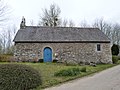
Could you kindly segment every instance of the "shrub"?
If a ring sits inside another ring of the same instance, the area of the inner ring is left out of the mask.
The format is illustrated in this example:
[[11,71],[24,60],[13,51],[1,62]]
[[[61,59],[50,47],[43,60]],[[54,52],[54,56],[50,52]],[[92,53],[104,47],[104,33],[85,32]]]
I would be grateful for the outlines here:
[[112,55],[118,55],[119,53],[119,46],[115,44],[113,44],[112,48],[111,46]]
[[113,64],[117,64],[118,62],[118,56],[112,56],[112,60]]
[[0,57],[0,62],[5,62],[10,61],[10,57],[12,56],[8,55],[3,54],[5,55],[1,54]]
[[84,68],[81,68],[81,72],[86,72],[86,67],[82,67]]
[[38,62],[43,63],[44,60],[43,59],[39,59]]
[[54,74],[56,76],[74,76],[80,74],[80,69],[78,68],[69,68],[71,69],[61,70],[59,71]]
[[58,60],[57,59],[53,59],[53,63],[56,63]]
[[118,56],[118,60],[120,60],[120,56]]
[[0,90],[27,90],[35,88],[40,85],[42,84],[41,77],[37,70],[34,69],[26,65],[16,64],[0,64]]

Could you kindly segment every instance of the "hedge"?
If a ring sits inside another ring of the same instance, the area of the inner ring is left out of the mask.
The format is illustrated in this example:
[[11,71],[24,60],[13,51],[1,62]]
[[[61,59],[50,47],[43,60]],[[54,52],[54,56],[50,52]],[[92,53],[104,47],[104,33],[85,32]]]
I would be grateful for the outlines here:
[[35,88],[40,85],[42,84],[41,77],[37,70],[34,69],[26,65],[18,64],[0,64],[0,90],[27,90]]

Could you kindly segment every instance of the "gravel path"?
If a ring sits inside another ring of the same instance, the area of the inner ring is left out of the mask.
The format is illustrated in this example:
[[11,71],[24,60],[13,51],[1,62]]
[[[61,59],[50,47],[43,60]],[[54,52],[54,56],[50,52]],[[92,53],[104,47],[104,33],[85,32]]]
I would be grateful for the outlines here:
[[120,90],[120,65],[119,65],[117,66],[116,66],[112,68],[108,69],[96,74],[91,76],[85,77],[84,78],[71,81],[58,86],[53,87],[45,89],[46,90]]

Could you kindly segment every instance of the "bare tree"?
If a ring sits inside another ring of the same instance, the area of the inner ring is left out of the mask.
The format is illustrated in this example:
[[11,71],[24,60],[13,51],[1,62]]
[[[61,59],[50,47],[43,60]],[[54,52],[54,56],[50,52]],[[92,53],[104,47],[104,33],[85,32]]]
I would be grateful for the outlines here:
[[105,34],[110,38],[111,38],[111,34],[112,30],[111,32],[112,26],[109,22],[108,24],[106,21],[105,22],[103,18],[99,19],[96,19],[92,26],[95,28],[98,28]]
[[61,26],[63,27],[67,27],[68,23],[68,20],[66,19],[64,19]]
[[60,20],[59,16],[61,12],[60,8],[55,4],[51,4],[50,7],[50,9],[45,9],[47,8],[43,9],[43,13],[40,17],[40,20],[38,25],[47,26],[53,27],[58,26],[59,26],[61,21]]
[[116,24],[113,25],[112,38],[112,43],[115,44],[120,45],[120,25],[116,23]]
[[60,26],[63,27],[74,27],[75,25],[76,24],[72,21],[74,20],[70,20],[64,19],[61,24]]
[[13,42],[12,42],[14,37],[16,33],[16,29],[17,29],[14,24],[13,26],[5,28],[3,30],[0,34],[0,53],[5,54],[12,54],[13,52]]
[[6,29],[7,25],[8,27],[7,22],[9,21],[10,17],[11,8],[9,7],[5,1],[6,0],[0,0],[0,30],[1,28],[0,37],[0,53],[4,53],[5,55],[7,47],[11,48],[10,47],[12,41],[11,38],[12,34],[11,36],[11,31],[7,31],[7,27]]
[[111,39],[113,45],[114,44],[120,45],[120,24],[116,23],[117,24],[113,24],[107,23],[107,22],[103,20],[103,18],[99,19],[96,19],[95,23],[94,21],[93,27],[99,28],[99,29]]
[[6,53],[9,54],[13,54],[14,50],[14,47],[13,42],[12,42],[15,35],[17,31],[17,27],[15,25],[11,25],[13,26],[7,28],[7,40],[6,47],[7,45],[6,49]]
[[84,18],[84,20],[80,22],[80,27],[86,28],[84,27],[89,27],[89,25],[88,25],[86,20]]
[[3,22],[8,20],[9,18],[9,14],[11,11],[7,4],[3,1],[5,0],[0,0],[0,24],[4,23]]
[[2,39],[0,37],[0,54],[2,54],[2,50],[3,48],[2,43]]
[[34,26],[34,21],[32,20],[30,20],[30,25],[33,26]]
[[96,19],[94,23],[93,22],[93,27],[98,28],[102,31],[105,32],[104,30],[105,30],[106,23],[103,18],[99,18],[101,19]]
[[12,38],[11,31],[9,29],[7,32],[7,46],[8,50],[9,50],[12,43]]
[[2,37],[0,37],[1,39],[2,51],[4,52],[1,52],[5,54],[6,52],[6,45],[7,39],[7,35],[5,30],[3,30],[3,31],[0,36]]
[[75,25],[76,24],[72,21],[74,20],[69,20],[69,27],[74,27]]

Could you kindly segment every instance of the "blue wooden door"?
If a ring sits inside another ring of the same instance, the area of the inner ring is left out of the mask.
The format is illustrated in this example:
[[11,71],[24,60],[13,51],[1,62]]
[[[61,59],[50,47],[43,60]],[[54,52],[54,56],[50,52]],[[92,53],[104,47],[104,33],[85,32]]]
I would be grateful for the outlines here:
[[44,62],[52,62],[52,52],[51,48],[47,47],[44,49]]

